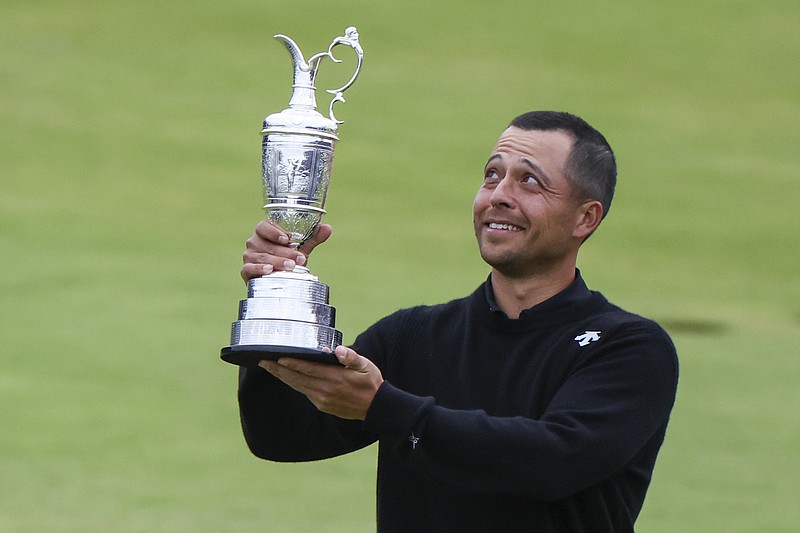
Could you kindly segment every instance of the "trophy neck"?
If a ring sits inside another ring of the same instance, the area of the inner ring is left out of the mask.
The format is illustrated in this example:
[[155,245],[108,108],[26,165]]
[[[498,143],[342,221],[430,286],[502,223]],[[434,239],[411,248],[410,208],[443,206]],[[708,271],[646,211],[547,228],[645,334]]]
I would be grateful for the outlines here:
[[294,82],[292,88],[292,94],[289,103],[289,109],[308,110],[316,110],[316,89],[314,84],[314,80],[316,73],[316,69],[303,70],[301,65],[295,65]]

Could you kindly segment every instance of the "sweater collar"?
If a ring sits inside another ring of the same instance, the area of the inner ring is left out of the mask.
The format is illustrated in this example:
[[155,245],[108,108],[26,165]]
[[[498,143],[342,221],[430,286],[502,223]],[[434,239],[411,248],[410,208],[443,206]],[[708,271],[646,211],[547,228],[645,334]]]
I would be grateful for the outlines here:
[[582,277],[580,271],[576,269],[575,279],[567,288],[547,300],[523,311],[518,319],[510,319],[498,306],[494,295],[490,275],[484,283],[481,290],[477,291],[482,297],[483,303],[482,307],[486,310],[491,321],[500,326],[515,329],[526,329],[539,326],[544,327],[560,322],[569,316],[579,315],[581,310],[586,310],[590,307],[594,307],[593,303],[597,303],[597,299],[603,300],[602,296],[589,290]]

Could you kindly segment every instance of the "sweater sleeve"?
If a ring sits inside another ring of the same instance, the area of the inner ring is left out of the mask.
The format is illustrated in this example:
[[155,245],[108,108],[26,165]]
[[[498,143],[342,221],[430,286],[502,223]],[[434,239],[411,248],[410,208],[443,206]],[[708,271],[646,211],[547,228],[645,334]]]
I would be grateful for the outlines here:
[[241,423],[246,442],[253,454],[261,458],[277,461],[309,461],[337,456],[365,447],[376,440],[376,435],[363,432],[361,421],[344,420],[334,416],[321,413],[307,398],[276,379],[263,369],[241,367],[239,377],[239,390],[238,394]]
[[[651,448],[653,460],[662,440],[677,386],[677,359],[674,347],[664,332],[654,324],[644,323],[608,334],[602,343],[597,343],[563,381],[542,415],[535,418],[523,416],[497,417],[480,410],[455,410],[438,405],[434,398],[413,395],[385,382],[378,392],[367,414],[364,428],[394,443],[394,451],[402,461],[432,478],[470,491],[531,497],[547,501],[561,499],[599,482],[623,470],[639,455]],[[649,477],[649,469],[645,467],[640,475]]]

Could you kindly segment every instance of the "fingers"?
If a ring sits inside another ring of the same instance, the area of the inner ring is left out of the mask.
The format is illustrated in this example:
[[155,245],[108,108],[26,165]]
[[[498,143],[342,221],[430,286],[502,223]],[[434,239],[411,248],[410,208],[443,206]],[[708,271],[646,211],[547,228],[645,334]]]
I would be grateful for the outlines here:
[[283,357],[275,361],[261,361],[259,365],[271,374],[308,398],[320,411],[346,419],[364,419],[375,395],[383,380],[380,370],[372,363],[352,350],[341,346],[336,349],[335,355],[344,366],[324,364],[287,357]]
[[278,262],[282,263],[288,259],[298,264],[303,264],[306,257],[299,258],[303,255],[289,246],[290,241],[288,236],[281,228],[269,221],[263,220],[257,224],[254,234],[246,241],[246,249],[243,255],[244,259],[256,263],[271,263],[278,269]]
[[331,365],[316,363],[289,357],[283,357],[276,361],[270,360],[259,361],[259,366],[294,389],[306,395],[314,402],[314,398],[327,388],[328,384],[335,380],[335,372],[343,372],[342,368]]
[[279,270],[292,271],[297,265],[304,266],[307,261],[307,255],[314,247],[327,239],[331,233],[331,228],[327,225],[321,225],[314,236],[303,248],[303,252],[294,249],[289,246],[289,238],[285,231],[270,221],[262,220],[257,225],[253,235],[246,241],[246,248],[243,254],[243,265],[240,271],[241,276],[245,282],[252,278],[261,276]]
[[253,237],[257,237],[264,241],[277,243],[283,245],[289,244],[289,238],[285,231],[271,221],[266,220],[262,220],[256,225]]
[[301,254],[297,254],[295,260],[285,258],[277,254],[261,253],[246,251],[243,255],[243,265],[240,271],[242,277],[245,282],[252,278],[262,276],[278,270],[292,271],[298,265],[303,266],[306,261],[305,257]]

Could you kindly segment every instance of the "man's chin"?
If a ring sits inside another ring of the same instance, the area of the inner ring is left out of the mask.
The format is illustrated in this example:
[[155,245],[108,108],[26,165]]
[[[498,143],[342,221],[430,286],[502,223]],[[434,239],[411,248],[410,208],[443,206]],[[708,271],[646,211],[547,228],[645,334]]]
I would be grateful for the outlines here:
[[487,251],[481,250],[481,256],[484,262],[494,270],[506,275],[510,275],[520,269],[519,261],[512,252],[507,252],[503,253],[497,252],[492,253]]

